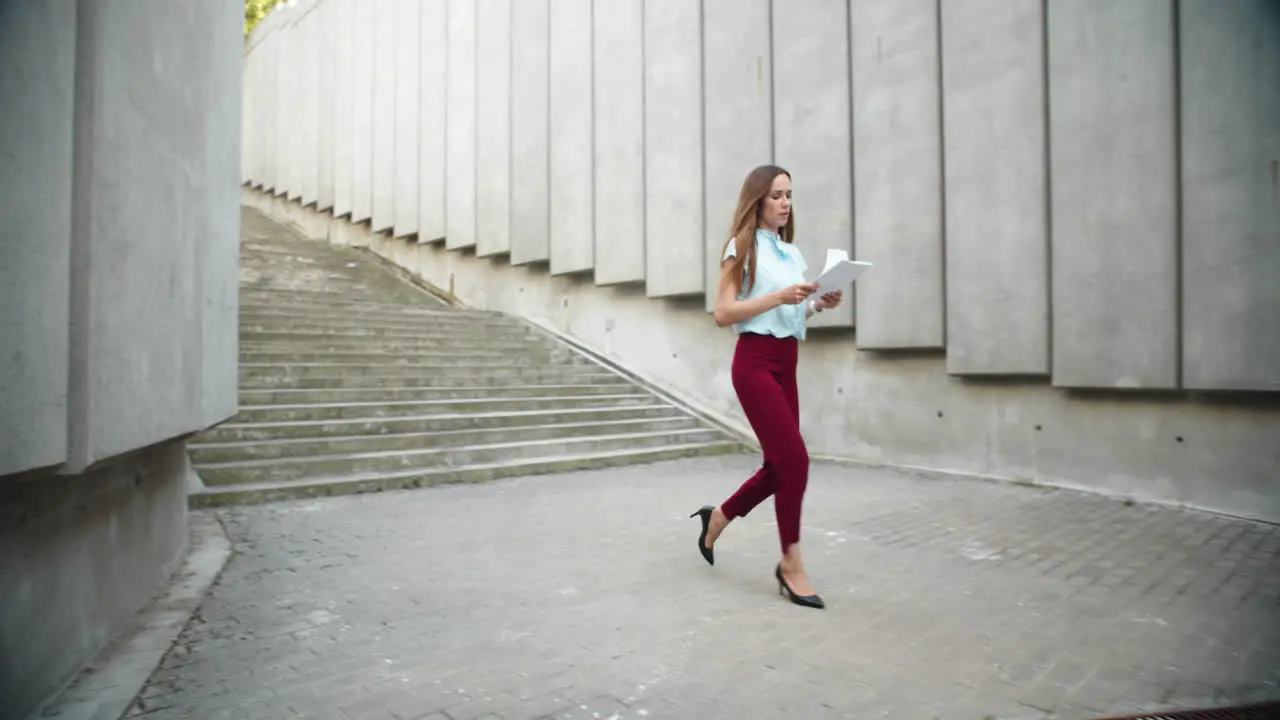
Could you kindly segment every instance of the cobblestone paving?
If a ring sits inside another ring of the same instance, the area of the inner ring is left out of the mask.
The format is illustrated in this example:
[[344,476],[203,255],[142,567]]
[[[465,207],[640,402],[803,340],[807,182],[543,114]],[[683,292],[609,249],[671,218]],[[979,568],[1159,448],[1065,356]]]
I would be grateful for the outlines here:
[[803,521],[810,575],[829,603],[826,612],[798,608],[780,598],[771,576],[777,547],[771,502],[731,526],[718,544],[716,567],[705,566],[695,550],[697,506],[722,499],[753,469],[754,459],[737,456],[486,484],[236,509],[221,514],[237,550],[198,614],[142,694],[131,715],[152,718],[289,718],[473,720],[684,718],[1086,718],[1152,708],[1280,698],[1280,528],[1193,512],[1138,506],[1084,494],[826,465],[814,465]]

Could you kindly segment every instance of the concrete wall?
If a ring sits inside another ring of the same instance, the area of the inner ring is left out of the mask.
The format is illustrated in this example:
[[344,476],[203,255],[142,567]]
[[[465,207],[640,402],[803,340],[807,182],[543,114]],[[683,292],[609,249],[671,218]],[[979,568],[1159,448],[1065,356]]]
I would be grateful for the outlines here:
[[[473,14],[420,24],[422,67],[444,58],[450,157],[474,158],[476,174],[447,175],[446,192],[464,205],[419,214],[444,224],[448,249],[475,245],[474,221],[507,224],[510,258],[484,259],[336,225],[316,236],[363,243],[478,306],[537,317],[728,416],[741,418],[727,377],[733,334],[710,329],[718,262],[742,178],[755,165],[775,161],[793,173],[799,244],[815,274],[833,246],[876,264],[840,310],[817,317],[805,351],[802,417],[814,452],[860,460],[1072,485],[1280,520],[1280,290],[1274,280],[1280,262],[1276,108],[1280,100],[1280,21],[1275,0],[1210,3],[1169,0],[787,0],[532,1],[478,4]],[[268,72],[272,41],[266,34],[247,55],[251,74]],[[485,129],[478,154],[465,124],[455,138],[454,115]],[[275,214],[289,214],[286,205],[255,193],[248,199]],[[246,93],[265,87],[248,76]]]
[[[243,83],[262,88],[262,77],[240,72],[243,49],[239,11],[223,3],[104,3],[57,0],[47,3],[4,3],[0,8],[0,88],[7,102],[0,124],[5,164],[0,170],[0,203],[13,244],[0,276],[0,470],[0,704],[6,717],[19,716],[61,684],[141,606],[179,558],[185,545],[185,465],[182,438],[232,416],[237,409],[238,205]],[[266,162],[270,136],[245,137],[252,172],[263,178],[298,155],[291,149]],[[257,117],[277,110],[276,102],[244,106]],[[281,181],[308,173],[302,163]]]
[[0,718],[20,720],[62,684],[113,638],[122,625],[149,601],[180,563],[187,547],[185,478],[189,468],[183,441],[158,444],[127,460],[74,476],[0,477],[0,590]]
[[5,218],[6,260],[0,267],[0,358],[0,395],[4,401],[0,419],[0,476],[66,461],[69,444],[67,434],[70,302],[71,202],[73,168],[73,123],[76,28],[76,1],[63,0],[45,3],[4,3],[0,8],[0,65],[9,69],[0,74],[0,97],[6,98],[6,110],[0,118],[0,157],[7,158],[4,192],[0,193],[0,217]]
[[603,285],[645,280],[646,161],[645,152],[645,4],[643,0],[599,0],[594,3],[593,26],[594,198],[594,281]]

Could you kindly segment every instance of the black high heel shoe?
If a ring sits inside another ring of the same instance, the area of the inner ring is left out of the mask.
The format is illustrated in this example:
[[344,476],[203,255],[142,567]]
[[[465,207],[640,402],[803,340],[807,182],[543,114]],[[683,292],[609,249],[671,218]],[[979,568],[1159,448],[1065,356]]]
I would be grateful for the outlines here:
[[792,591],[783,578],[780,563],[775,570],[775,576],[779,585],[779,593],[788,597],[792,603],[806,607],[817,609],[825,609],[825,604],[821,596],[816,594],[805,596],[798,595]]
[[698,539],[698,548],[703,557],[709,564],[714,565],[714,550],[705,546],[706,537],[708,533],[711,515],[715,508],[712,506],[704,506],[690,516],[691,518],[701,516],[701,532]]

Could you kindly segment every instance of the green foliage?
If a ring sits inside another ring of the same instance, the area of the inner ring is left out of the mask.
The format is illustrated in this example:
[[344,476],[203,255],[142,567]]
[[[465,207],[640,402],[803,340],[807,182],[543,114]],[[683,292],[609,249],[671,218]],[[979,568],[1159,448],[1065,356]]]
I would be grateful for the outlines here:
[[281,0],[245,0],[245,20],[244,33],[246,37],[251,33],[254,28]]

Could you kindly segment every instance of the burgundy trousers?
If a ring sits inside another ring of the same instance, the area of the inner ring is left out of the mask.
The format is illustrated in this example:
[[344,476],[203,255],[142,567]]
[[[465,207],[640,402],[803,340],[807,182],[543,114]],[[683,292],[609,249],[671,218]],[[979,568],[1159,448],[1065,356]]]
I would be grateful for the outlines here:
[[800,537],[801,506],[808,479],[809,457],[799,427],[799,407],[796,379],[796,371],[799,341],[794,338],[781,339],[768,335],[742,333],[738,339],[732,365],[732,381],[741,406],[763,449],[764,459],[762,467],[722,504],[722,510],[729,519],[745,516],[770,495],[774,496],[775,512],[783,555]]

